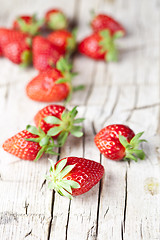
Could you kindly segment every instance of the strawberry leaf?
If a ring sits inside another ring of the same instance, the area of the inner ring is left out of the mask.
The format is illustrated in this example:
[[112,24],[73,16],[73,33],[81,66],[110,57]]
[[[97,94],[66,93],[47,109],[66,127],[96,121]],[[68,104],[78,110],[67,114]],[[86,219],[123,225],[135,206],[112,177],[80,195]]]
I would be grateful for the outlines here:
[[40,134],[38,130],[35,126],[27,125],[26,128],[27,131],[31,133],[39,136]]
[[52,127],[54,128],[50,128],[47,133],[48,136],[55,136],[61,132],[62,130],[62,128],[60,127]]
[[47,123],[52,124],[61,124],[62,122],[60,119],[54,116],[49,116],[45,118],[44,117],[44,121]]

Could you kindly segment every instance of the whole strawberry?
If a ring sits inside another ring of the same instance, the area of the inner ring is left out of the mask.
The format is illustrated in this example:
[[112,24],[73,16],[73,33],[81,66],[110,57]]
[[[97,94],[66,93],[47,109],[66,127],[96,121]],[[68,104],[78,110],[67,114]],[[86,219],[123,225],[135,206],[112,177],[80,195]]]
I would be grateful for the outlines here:
[[57,30],[64,29],[66,28],[68,24],[67,19],[63,12],[61,10],[57,9],[50,9],[45,15],[45,22],[48,28],[52,30]]
[[73,32],[72,33],[66,30],[59,30],[55,31],[49,34],[47,38],[49,39],[51,43],[55,46],[62,52],[65,54],[66,52],[69,53],[75,52],[74,51],[76,47],[76,42],[75,31]]
[[0,45],[2,49],[3,55],[7,58],[14,63],[24,65],[22,66],[27,66],[31,64],[32,60],[31,45],[31,38],[27,35],[23,33],[14,30],[4,29],[0,29]]
[[44,153],[53,154],[57,154],[52,150],[55,145],[53,139],[50,137],[45,135],[45,134],[42,130],[38,130],[34,127],[28,125],[27,130],[24,130],[18,133],[4,142],[3,147],[4,150],[11,154],[12,154],[21,159],[33,161],[34,160],[38,160],[43,154]]
[[75,73],[71,73],[72,65],[68,64],[64,58],[61,58],[57,63],[57,68],[55,68],[49,69],[40,73],[33,79],[29,82],[26,88],[26,92],[29,98],[36,101],[47,102],[54,102],[61,101],[67,98],[69,99],[71,95],[72,91],[72,86],[71,81]]
[[81,131],[82,127],[76,125],[84,121],[84,118],[75,118],[78,113],[77,108],[78,107],[74,107],[71,111],[69,111],[63,106],[57,105],[48,105],[42,109],[35,115],[34,120],[35,123],[37,127],[40,127],[43,131],[49,135],[51,134],[52,136],[58,140],[58,145],[63,146],[69,134],[71,134],[77,137],[81,137],[83,134]]
[[32,36],[34,36],[38,34],[40,29],[42,26],[44,22],[44,20],[37,20],[36,15],[30,16],[26,15],[22,15],[22,16],[17,17],[15,21],[13,23],[13,29],[18,30],[22,32],[26,33]]
[[117,50],[115,44],[115,39],[119,38],[121,36],[121,32],[117,32],[112,36],[109,30],[102,30],[102,31],[95,33],[87,37],[83,40],[80,43],[78,47],[79,52],[91,58],[98,60],[113,61],[117,61]]
[[36,69],[40,71],[43,71],[48,69],[52,69],[60,58],[63,56],[63,53],[58,50],[49,40],[41,36],[36,36],[33,40],[32,50],[33,54],[33,64]]
[[28,35],[15,30],[3,28],[0,28],[0,43],[1,55],[3,55],[13,62],[13,63],[20,64],[24,66],[26,66],[30,65],[32,61],[31,44],[31,39]]
[[90,190],[93,186],[97,184],[103,176],[104,172],[104,168],[100,163],[90,160],[84,158],[72,157],[68,157],[60,160],[59,160],[54,166],[53,161],[50,160],[51,164],[51,166],[49,174],[50,175],[45,178],[49,181],[48,185],[49,189],[53,189],[61,195],[66,197],[72,200],[72,196],[80,195]]
[[141,151],[139,148],[139,144],[144,141],[146,140],[142,139],[138,139],[142,136],[143,132],[139,133],[136,136],[135,134],[129,127],[121,124],[114,124],[108,126],[104,128],[96,135],[94,140],[96,145],[101,153],[107,158],[117,161],[122,160],[122,159],[127,160],[131,159],[137,162],[138,158],[142,160],[145,158],[145,154],[142,149]]
[[95,16],[94,16],[93,20],[91,22],[91,26],[94,32],[98,32],[102,30],[106,29],[110,30],[112,36],[113,35],[117,32],[120,31],[123,37],[126,33],[126,32],[122,25],[114,19],[111,17],[107,15],[103,14],[99,14]]

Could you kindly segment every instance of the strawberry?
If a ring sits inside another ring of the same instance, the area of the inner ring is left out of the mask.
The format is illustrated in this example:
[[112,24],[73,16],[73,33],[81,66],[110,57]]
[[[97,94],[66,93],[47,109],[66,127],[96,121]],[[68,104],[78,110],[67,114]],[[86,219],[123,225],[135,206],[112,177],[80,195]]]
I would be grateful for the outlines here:
[[67,19],[63,12],[58,9],[50,9],[45,15],[45,21],[48,28],[53,30],[57,30],[64,29],[66,28],[68,24]]
[[137,162],[138,158],[143,160],[145,158],[145,154],[142,150],[138,149],[140,143],[146,140],[142,139],[140,140],[138,139],[142,136],[143,132],[136,134],[127,126],[120,124],[114,124],[108,126],[104,128],[96,135],[94,140],[96,145],[101,153],[107,158],[111,159],[112,160],[118,161],[123,159],[127,160],[131,159]]
[[75,50],[76,46],[75,31],[72,32],[72,33],[66,30],[58,30],[56,31],[55,31],[49,34],[47,38],[49,39],[51,43],[55,46],[62,52],[65,54],[67,52],[71,53]]
[[49,135],[51,134],[52,137],[57,138],[59,146],[63,146],[66,141],[67,138],[70,133],[75,136],[80,138],[83,134],[81,131],[82,127],[81,126],[77,126],[75,125],[84,121],[84,118],[79,118],[75,119],[76,116],[78,112],[76,108],[78,107],[74,107],[71,111],[68,111],[64,106],[56,105],[48,105],[42,109],[35,115],[34,120],[35,123],[37,127],[40,127],[43,131]]
[[121,33],[120,32],[116,32],[112,37],[109,30],[102,30],[102,31],[95,33],[92,34],[81,41],[78,47],[79,52],[91,58],[98,60],[113,61],[117,61],[117,50],[115,46],[115,39],[119,38],[121,35]]
[[73,77],[76,74],[72,73],[71,74],[72,65],[68,64],[64,58],[61,58],[57,63],[57,68],[49,69],[40,73],[33,79],[29,82],[26,88],[26,90],[28,97],[32,99],[32,100],[46,102],[61,101],[67,98],[69,100],[71,96],[73,89],[72,91],[72,86],[71,81]]
[[37,160],[42,156],[44,152],[46,153],[58,155],[52,150],[55,145],[53,139],[50,137],[45,135],[45,134],[41,129],[37,130],[36,127],[35,127],[28,125],[27,128],[29,130],[24,130],[15,135],[4,142],[3,147],[4,150],[16,156],[21,159],[33,161],[33,160]]
[[32,48],[33,54],[33,64],[36,69],[40,71],[42,71],[53,68],[53,67],[60,58],[61,57],[63,56],[63,53],[58,50],[49,40],[45,38],[40,36],[36,36],[33,40],[33,44]]
[[20,16],[16,18],[16,19],[13,23],[13,29],[23,31],[21,32],[27,33],[32,36],[37,35],[44,22],[44,20],[37,20],[36,15],[31,16],[23,15],[25,16]]
[[13,62],[13,63],[25,65],[24,66],[30,65],[32,61],[31,46],[31,38],[27,35],[23,33],[14,30],[4,29],[0,29],[0,45],[2,49],[3,55]]
[[50,160],[51,164],[51,169],[50,167],[49,176],[45,177],[48,181],[48,185],[49,189],[53,189],[61,195],[66,197],[72,200],[72,196],[80,195],[90,190],[93,186],[97,184],[103,176],[104,172],[104,168],[100,163],[90,160],[84,158],[72,157],[68,157],[60,160],[59,160],[54,166],[53,161]]
[[102,30],[106,29],[110,30],[111,34],[112,35],[116,34],[115,33],[120,31],[123,37],[126,33],[126,32],[122,25],[116,21],[116,20],[109,16],[104,14],[99,14],[95,16],[94,16],[93,20],[91,22],[91,26],[94,32],[98,32]]

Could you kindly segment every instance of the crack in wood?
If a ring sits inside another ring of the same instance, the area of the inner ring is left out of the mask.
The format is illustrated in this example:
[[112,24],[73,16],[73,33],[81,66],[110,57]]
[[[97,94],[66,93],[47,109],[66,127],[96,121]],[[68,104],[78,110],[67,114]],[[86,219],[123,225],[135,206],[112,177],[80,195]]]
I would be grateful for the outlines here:
[[[86,240],[88,240],[91,235],[92,239],[95,239],[96,240],[97,239],[95,235],[93,234],[92,233],[92,229],[94,229],[94,224],[87,232],[87,236]],[[94,237],[95,238],[93,238],[93,237]]]
[[138,89],[136,85],[135,94],[134,105],[133,109],[131,109],[129,114],[126,120],[127,123],[131,118],[135,108],[136,108],[138,96]]
[[126,170],[125,181],[125,203],[124,208],[123,223],[123,231],[125,232],[126,217],[127,205],[127,201],[128,187],[128,181],[127,183],[128,179],[127,176],[127,172]]
[[94,122],[92,120],[91,125],[94,136],[95,135],[97,134],[95,128]]
[[70,199],[69,204],[68,213],[66,227],[65,236],[65,240],[69,239],[68,238],[67,234],[68,234],[69,218],[70,214],[71,201]]
[[25,238],[29,237],[28,236],[32,234],[32,228],[31,231],[25,235]]
[[130,111],[139,110],[146,109],[158,106],[160,106],[160,105],[159,101],[158,103],[155,103],[150,105],[146,105],[139,107],[135,107],[131,109],[127,109],[124,111]]
[[[51,208],[51,216],[48,229],[48,233],[47,240],[50,240],[51,230],[53,218],[54,204],[55,196],[55,192],[53,189],[52,193]],[[57,156],[57,160],[58,162],[60,158],[61,148],[58,149],[58,153],[59,155]]]
[[24,205],[25,210],[25,214],[28,215],[28,211],[29,203],[28,204],[26,199],[25,201],[25,207]]
[[[100,202],[101,198],[102,186],[102,178],[99,183],[99,187],[98,198],[97,211],[96,226],[96,240],[98,238],[98,234],[99,220],[99,216]],[[102,161],[102,156],[100,153],[100,164]]]
[[105,218],[109,210],[109,207],[108,207],[104,215],[104,219]]
[[142,225],[142,221],[141,219],[140,229],[141,239],[143,240],[143,236]]
[[46,179],[45,179],[42,184],[40,190],[41,191],[43,187],[46,183]]

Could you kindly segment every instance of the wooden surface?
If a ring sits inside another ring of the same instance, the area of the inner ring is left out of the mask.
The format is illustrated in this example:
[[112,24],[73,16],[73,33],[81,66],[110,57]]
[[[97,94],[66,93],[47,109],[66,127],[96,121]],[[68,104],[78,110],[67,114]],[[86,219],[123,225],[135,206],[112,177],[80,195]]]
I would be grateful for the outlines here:
[[[49,168],[49,162],[46,156],[36,163],[21,160],[4,152],[0,147],[0,239],[7,240],[118,240],[160,240],[160,158],[159,137],[160,131],[159,112],[160,102],[159,91],[160,69],[160,0],[127,0],[53,0],[22,0],[6,1],[0,0],[0,26],[10,26],[16,15],[36,12],[41,16],[51,7],[58,7],[64,10],[68,16],[78,23],[79,29],[78,36],[79,40],[90,33],[88,23],[90,19],[89,10],[103,11],[114,16],[126,27],[128,35],[123,39],[117,41],[120,50],[119,63],[112,63],[96,62],[82,56],[75,56],[74,61],[74,70],[80,72],[74,81],[74,85],[85,84],[87,88],[82,92],[76,92],[68,108],[78,105],[79,116],[85,116],[84,129],[84,138],[76,139],[70,136],[66,144],[60,151],[60,157],[69,156],[76,156],[88,158],[102,163],[105,168],[105,175],[102,181],[87,193],[70,201],[48,190],[44,178]],[[0,146],[9,137],[24,129],[28,123],[33,123],[33,118],[37,111],[46,105],[29,100],[26,96],[24,90],[27,83],[38,72],[33,69],[24,70],[4,59],[0,59]],[[94,135],[104,126],[113,123],[123,123],[128,125],[136,132],[145,131],[144,137],[149,141],[143,145],[147,156],[146,160],[136,163],[118,162],[110,161],[101,156],[93,141]],[[56,163],[56,157],[52,157]]]

